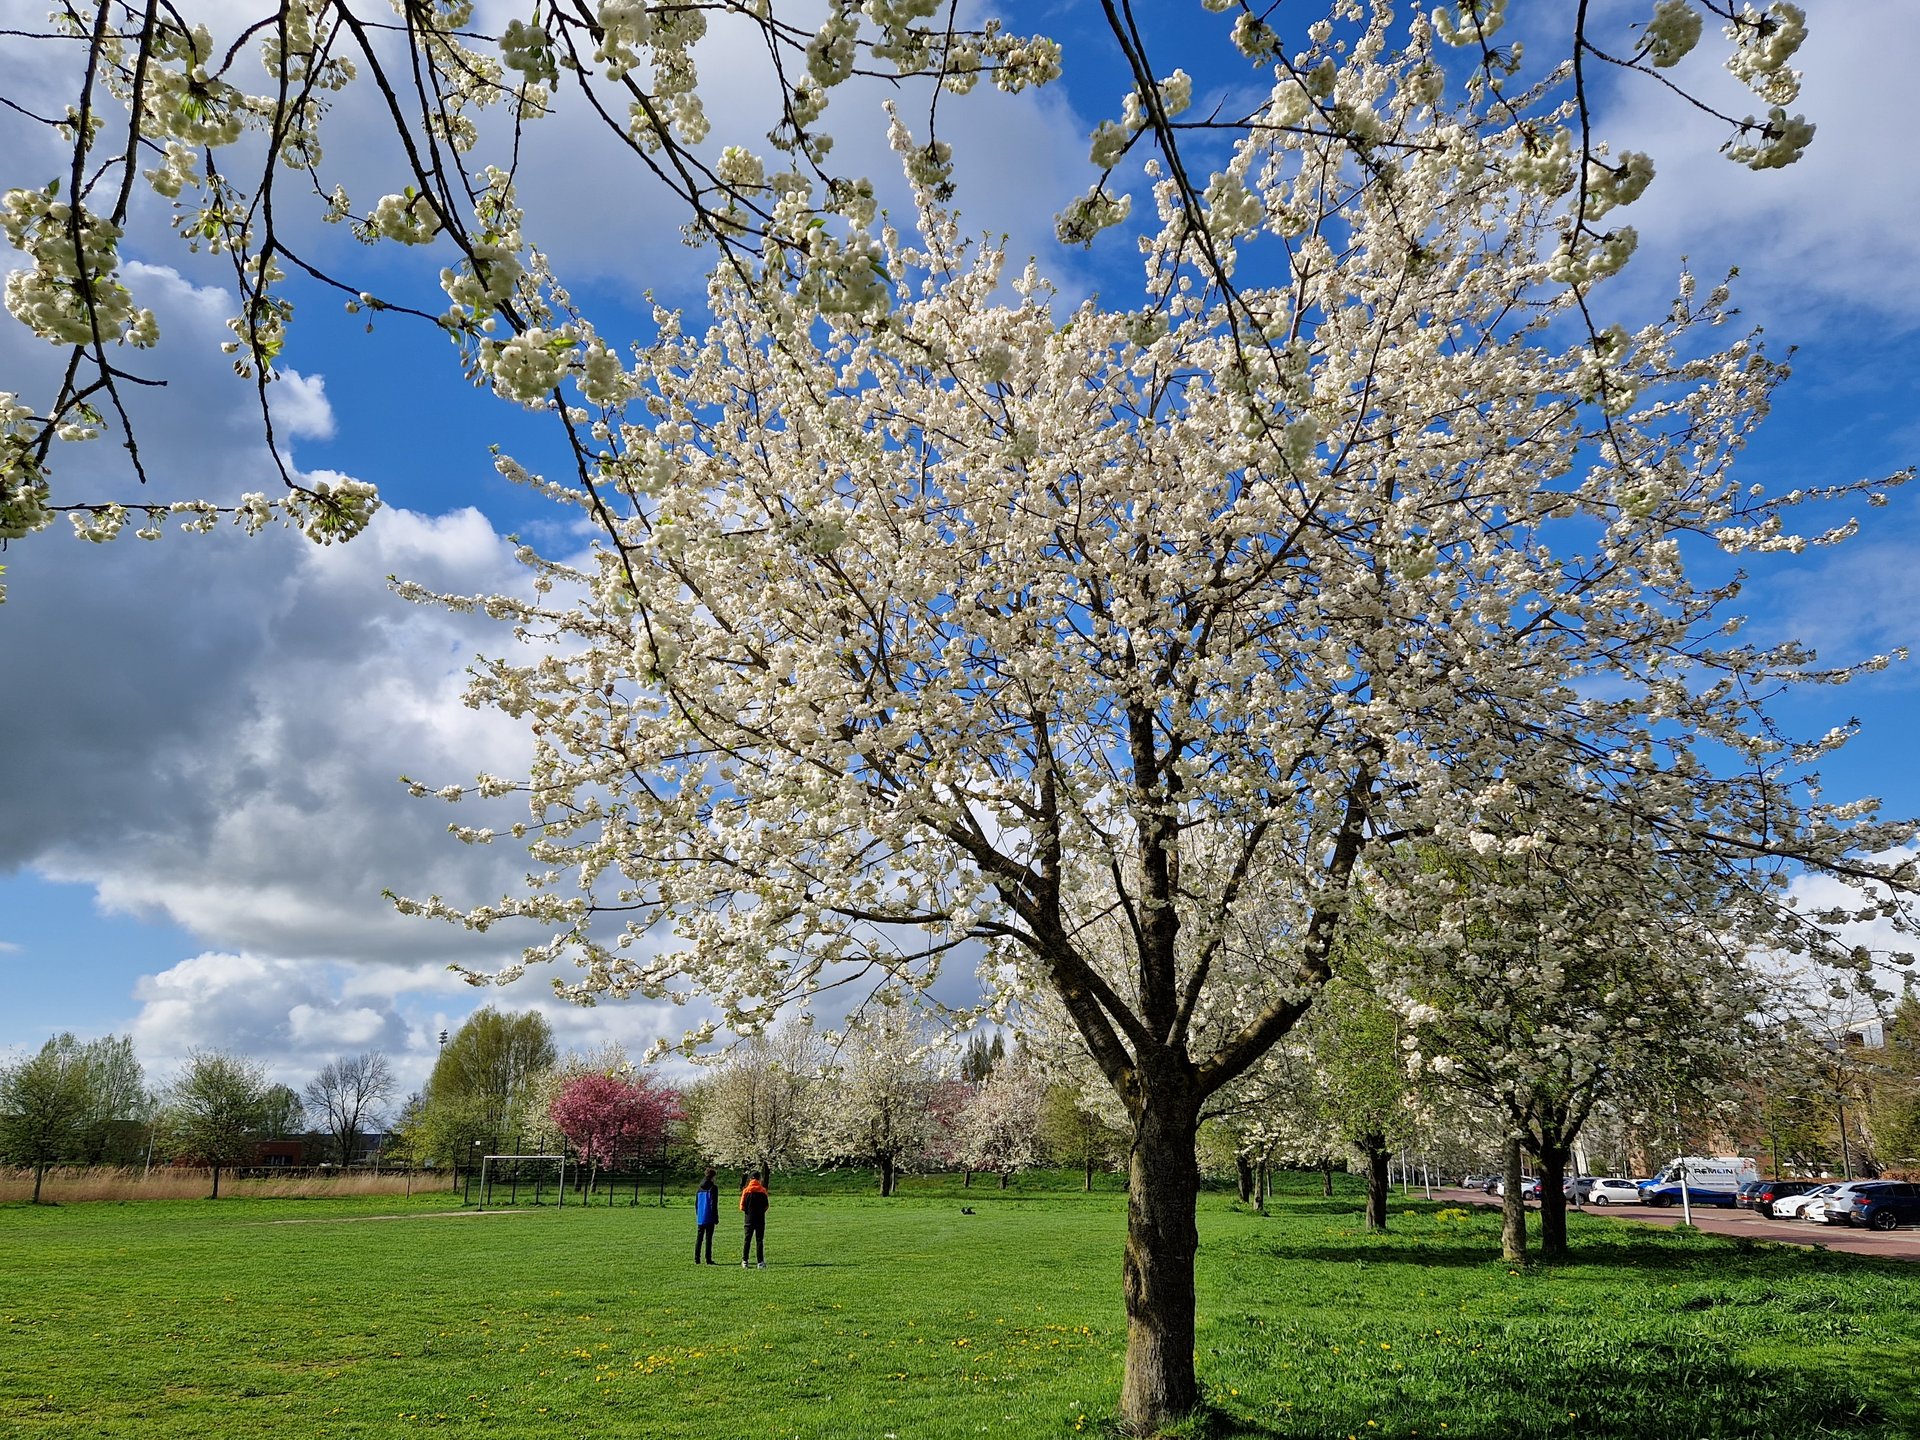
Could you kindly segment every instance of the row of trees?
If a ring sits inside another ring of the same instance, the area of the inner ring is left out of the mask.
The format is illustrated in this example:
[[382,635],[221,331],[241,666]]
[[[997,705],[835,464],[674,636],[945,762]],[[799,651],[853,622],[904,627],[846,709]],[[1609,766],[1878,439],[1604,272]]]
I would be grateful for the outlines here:
[[1037,1163],[1073,1164],[1090,1177],[1124,1158],[1124,1131],[1073,1083],[1043,1073],[1020,1047],[1009,1055],[1004,1037],[978,1037],[958,1056],[907,1008],[882,1006],[840,1038],[794,1023],[755,1037],[678,1091],[658,1084],[613,1044],[586,1054],[560,1055],[544,1017],[486,1007],[448,1038],[425,1090],[407,1101],[387,1138],[387,1155],[416,1163],[461,1166],[485,1150],[545,1151],[563,1144],[595,1165],[659,1160],[674,1146],[683,1160],[775,1169],[803,1165],[869,1165],[879,1173],[881,1193],[891,1193],[900,1172],[931,1167],[990,1172],[1006,1178]]
[[774,1169],[805,1165],[848,1165],[874,1168],[882,1195],[892,1194],[903,1171],[931,1168],[995,1174],[1004,1186],[1015,1173],[1039,1164],[1076,1165],[1090,1188],[1095,1171],[1119,1165],[1126,1153],[1125,1127],[1098,1090],[1088,1093],[1079,1079],[1051,1071],[1028,1047],[976,1038],[957,1059],[923,1018],[905,1006],[882,1006],[842,1036],[822,1035],[806,1024],[791,1023],[751,1039],[685,1092],[692,1133],[700,1153],[721,1164]]
[[328,1061],[301,1092],[273,1081],[265,1064],[214,1050],[196,1051],[172,1081],[151,1087],[129,1037],[111,1036],[83,1043],[68,1032],[47,1040],[37,1053],[0,1068],[0,1161],[33,1168],[37,1203],[47,1169],[58,1164],[199,1163],[213,1168],[216,1195],[221,1170],[256,1160],[261,1141],[303,1136],[347,1165],[357,1158],[362,1137],[382,1125],[395,1082],[388,1060],[375,1051]]
[[[1710,966],[1675,976],[1641,955],[1615,969],[1628,994],[1594,1028],[1568,1039],[1573,1008],[1529,1006],[1506,975],[1502,1003],[1394,1009],[1348,958],[1310,1021],[1208,1112],[1198,1137],[1199,1170],[1234,1174],[1242,1199],[1261,1204],[1272,1167],[1357,1168],[1368,1180],[1367,1223],[1385,1228],[1390,1158],[1416,1154],[1443,1173],[1499,1163],[1543,1175],[1542,1249],[1551,1256],[1566,1249],[1557,1183],[1578,1150],[1609,1171],[1638,1171],[1706,1136],[1758,1151],[1780,1172],[1853,1174],[1920,1166],[1920,998],[1906,993],[1885,1020],[1877,1046],[1825,1015],[1734,1009],[1751,991],[1740,984],[1715,994]],[[975,1035],[957,1055],[908,1009],[887,1006],[840,1038],[794,1023],[753,1038],[681,1091],[657,1082],[615,1046],[561,1057],[543,1017],[487,1008],[450,1037],[426,1091],[408,1098],[383,1141],[390,1163],[463,1165],[479,1146],[565,1147],[593,1169],[680,1157],[742,1167],[871,1166],[888,1195],[902,1172],[930,1168],[1011,1176],[1039,1164],[1080,1168],[1084,1184],[1126,1158],[1126,1119],[1092,1075],[1041,1056],[1071,1052]],[[381,1053],[338,1057],[298,1092],[268,1081],[264,1067],[217,1052],[198,1053],[165,1091],[150,1091],[129,1039],[59,1036],[0,1074],[0,1160],[34,1168],[36,1201],[47,1166],[187,1159],[219,1170],[255,1160],[259,1141],[302,1133],[350,1164],[364,1135],[386,1123],[393,1069]],[[1689,983],[1684,1005],[1653,1005],[1650,986]],[[1525,1254],[1527,1237],[1516,1205],[1509,1217],[1508,1254]]]

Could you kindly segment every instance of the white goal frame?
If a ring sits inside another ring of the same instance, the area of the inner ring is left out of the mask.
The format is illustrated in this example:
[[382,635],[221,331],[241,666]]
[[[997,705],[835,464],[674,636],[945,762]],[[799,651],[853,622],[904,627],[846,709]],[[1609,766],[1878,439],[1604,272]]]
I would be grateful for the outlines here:
[[557,1164],[557,1208],[564,1208],[567,1176],[567,1156],[563,1153],[544,1153],[540,1154],[486,1154],[481,1158],[480,1187],[477,1209],[486,1210],[492,1181],[490,1169],[496,1162],[551,1161]]

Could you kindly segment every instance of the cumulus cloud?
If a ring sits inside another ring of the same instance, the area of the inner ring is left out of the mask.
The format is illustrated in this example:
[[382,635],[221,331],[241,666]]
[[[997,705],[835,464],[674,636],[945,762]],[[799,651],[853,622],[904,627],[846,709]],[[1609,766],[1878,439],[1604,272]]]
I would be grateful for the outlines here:
[[[1920,268],[1920,187],[1910,183],[1908,78],[1920,67],[1920,34],[1905,0],[1852,0],[1846,4],[1809,5],[1809,36],[1796,64],[1804,73],[1802,95],[1793,107],[1818,125],[1813,147],[1799,164],[1757,175],[1717,153],[1729,127],[1634,75],[1622,78],[1600,127],[1617,147],[1650,153],[1659,175],[1645,198],[1620,215],[1641,234],[1641,273],[1667,283],[1674,261],[1686,254],[1703,275],[1716,279],[1729,264],[1741,267],[1738,297],[1751,316],[1769,322],[1830,322],[1835,305],[1909,326],[1920,324],[1920,292],[1898,280]],[[1673,78],[1737,119],[1763,107],[1719,70],[1726,44],[1711,32]]]
[[569,1005],[529,985],[503,991],[475,990],[440,970],[374,971],[343,965],[210,950],[138,980],[133,994],[139,1008],[127,1029],[152,1076],[159,1081],[178,1071],[193,1051],[212,1047],[264,1060],[276,1081],[298,1088],[332,1058],[374,1050],[388,1057],[403,1093],[423,1085],[437,1056],[440,1031],[452,1032],[482,1004],[542,1014],[552,1028],[558,1049],[585,1053],[617,1041],[636,1059],[659,1035],[677,1036],[685,1018],[670,1005],[643,1003],[587,1008]]
[[[496,893],[514,867],[447,838],[448,807],[407,798],[396,778],[404,772],[444,782],[523,766],[525,746],[509,722],[468,710],[459,698],[468,659],[487,641],[471,621],[403,604],[385,591],[382,574],[396,571],[488,589],[511,579],[505,544],[474,511],[433,519],[395,510],[348,548],[318,549],[287,535],[235,541],[168,541],[153,547],[82,547],[58,538],[21,550],[0,661],[20,685],[20,702],[0,714],[0,740],[20,762],[0,862],[95,886],[109,909],[166,915],[207,940],[264,954],[401,961],[473,951],[472,938],[396,918],[381,891]],[[167,598],[143,607],[143,593]]]
[[195,1048],[226,1049],[267,1060],[277,1079],[296,1087],[335,1054],[367,1050],[400,1051],[407,1045],[407,1024],[394,1009],[346,1004],[332,992],[332,977],[324,967],[237,953],[206,952],[139,981],[134,996],[142,1005],[129,1031],[148,1067],[162,1072],[180,1065]]

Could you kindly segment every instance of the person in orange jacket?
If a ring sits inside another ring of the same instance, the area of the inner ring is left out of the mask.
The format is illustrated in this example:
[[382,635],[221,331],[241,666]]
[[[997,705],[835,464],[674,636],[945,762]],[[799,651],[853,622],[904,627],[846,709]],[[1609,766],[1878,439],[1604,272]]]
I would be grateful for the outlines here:
[[764,1247],[765,1222],[769,1201],[769,1194],[761,1172],[757,1170],[746,1177],[738,1204],[744,1218],[743,1268],[749,1268],[749,1255],[756,1257],[760,1268],[765,1268]]

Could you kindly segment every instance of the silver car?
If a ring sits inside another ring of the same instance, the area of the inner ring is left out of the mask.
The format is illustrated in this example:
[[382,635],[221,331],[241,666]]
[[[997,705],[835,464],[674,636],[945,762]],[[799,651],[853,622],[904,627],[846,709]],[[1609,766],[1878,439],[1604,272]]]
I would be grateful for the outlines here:
[[1640,1197],[1638,1182],[1628,1178],[1612,1177],[1596,1177],[1588,1182],[1587,1203],[1599,1206],[1611,1204],[1638,1204]]

